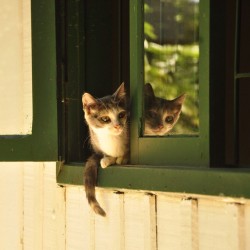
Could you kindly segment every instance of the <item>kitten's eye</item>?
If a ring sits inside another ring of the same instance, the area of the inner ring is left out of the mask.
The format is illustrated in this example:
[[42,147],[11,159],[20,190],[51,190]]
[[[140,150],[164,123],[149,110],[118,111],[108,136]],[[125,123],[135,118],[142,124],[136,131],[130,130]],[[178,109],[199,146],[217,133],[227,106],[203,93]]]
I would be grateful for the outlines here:
[[102,122],[107,123],[109,123],[111,121],[109,117],[108,116],[104,116],[100,118]]
[[118,116],[120,118],[118,119],[122,119],[126,116],[126,112],[124,111],[123,111],[121,112],[120,112]]
[[172,116],[168,116],[165,118],[165,122],[168,123],[173,123],[174,119],[174,117]]

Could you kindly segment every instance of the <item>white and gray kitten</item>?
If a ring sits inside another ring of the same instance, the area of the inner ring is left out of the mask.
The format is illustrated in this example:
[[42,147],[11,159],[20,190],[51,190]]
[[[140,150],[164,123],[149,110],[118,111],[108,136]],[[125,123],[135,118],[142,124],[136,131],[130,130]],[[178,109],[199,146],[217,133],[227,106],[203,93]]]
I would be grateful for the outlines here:
[[97,201],[95,195],[95,188],[97,180],[97,169],[100,164],[103,169],[113,164],[125,164],[128,162],[129,152],[128,116],[126,92],[125,91],[124,83],[122,83],[113,95],[108,96],[98,99],[94,98],[90,93],[83,93],[82,100],[85,120],[89,128],[90,140],[91,145],[94,152],[87,160],[84,175],[84,179],[86,196],[90,205],[95,212],[100,215],[105,216],[106,214]]
[[185,99],[185,94],[178,97],[173,100],[168,100],[161,98],[155,96],[153,89],[150,83],[146,83],[144,88],[145,120],[144,135],[154,136],[152,135],[161,136],[166,135],[174,126],[177,122],[180,116],[182,105]]

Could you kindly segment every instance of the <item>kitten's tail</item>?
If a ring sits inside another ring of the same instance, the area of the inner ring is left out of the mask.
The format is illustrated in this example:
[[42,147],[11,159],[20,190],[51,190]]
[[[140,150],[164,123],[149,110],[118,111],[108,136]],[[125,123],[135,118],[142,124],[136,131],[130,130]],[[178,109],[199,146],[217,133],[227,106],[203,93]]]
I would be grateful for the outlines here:
[[89,157],[86,163],[84,174],[84,180],[86,196],[89,204],[96,214],[98,214],[102,216],[106,216],[106,214],[104,210],[101,207],[96,199],[95,194],[95,188],[97,180],[97,170],[100,160],[101,157],[99,155],[95,154],[93,154],[93,155]]

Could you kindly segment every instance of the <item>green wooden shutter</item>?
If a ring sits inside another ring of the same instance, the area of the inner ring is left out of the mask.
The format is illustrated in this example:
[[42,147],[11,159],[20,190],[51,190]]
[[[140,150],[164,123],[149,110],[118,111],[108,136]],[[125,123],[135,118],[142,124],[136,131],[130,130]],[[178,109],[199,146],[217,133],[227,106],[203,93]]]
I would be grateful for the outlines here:
[[35,0],[31,2],[32,28],[32,78],[33,100],[33,119],[32,134],[25,136],[21,135],[7,136],[9,135],[0,136],[0,161],[56,161],[58,158],[57,111],[57,78],[56,74],[57,70],[56,61],[56,45],[55,12],[55,2],[48,0]]

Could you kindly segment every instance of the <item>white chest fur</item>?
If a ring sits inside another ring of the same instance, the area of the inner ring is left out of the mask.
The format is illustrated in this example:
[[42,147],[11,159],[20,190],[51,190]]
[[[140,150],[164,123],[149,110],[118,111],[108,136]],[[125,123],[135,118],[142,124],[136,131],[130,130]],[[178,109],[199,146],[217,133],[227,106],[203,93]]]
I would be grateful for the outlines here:
[[107,155],[109,156],[116,157],[122,157],[126,154],[128,145],[126,139],[127,141],[126,135],[122,134],[118,135],[113,135],[105,133],[101,130],[99,131],[94,131],[97,133],[95,133],[98,141],[98,145],[101,151]]

